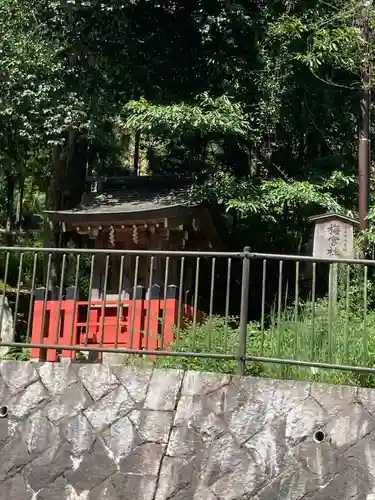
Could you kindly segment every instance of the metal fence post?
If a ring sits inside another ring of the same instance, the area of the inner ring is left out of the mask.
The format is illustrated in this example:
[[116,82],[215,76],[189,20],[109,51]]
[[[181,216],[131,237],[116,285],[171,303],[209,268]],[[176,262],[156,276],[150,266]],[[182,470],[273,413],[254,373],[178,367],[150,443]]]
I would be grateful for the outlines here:
[[238,366],[238,372],[241,376],[245,374],[245,367],[246,363],[244,359],[246,355],[247,331],[248,319],[249,297],[250,281],[250,247],[245,247],[243,251],[244,253],[242,265],[242,273],[241,296],[240,321],[239,332]]

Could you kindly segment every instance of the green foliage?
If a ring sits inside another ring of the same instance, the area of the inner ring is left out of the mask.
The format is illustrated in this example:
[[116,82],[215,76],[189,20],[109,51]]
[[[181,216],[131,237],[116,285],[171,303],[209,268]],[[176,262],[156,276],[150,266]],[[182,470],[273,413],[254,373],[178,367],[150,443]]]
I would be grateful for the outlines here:
[[29,349],[27,348],[23,348],[13,347],[11,348],[10,348],[7,354],[2,359],[8,360],[27,361],[30,359],[29,356]]
[[375,215],[375,207],[373,204],[370,208],[369,215],[369,219],[370,225],[368,230],[362,232],[361,237],[362,244],[363,243],[368,244],[370,248],[375,248],[375,229],[374,225]]
[[[319,186],[305,181],[299,181],[289,182],[279,179],[265,182],[259,186],[258,193],[254,190],[249,189],[247,195],[239,199],[231,199],[228,203],[228,209],[235,209],[245,216],[252,213],[256,214],[263,215],[273,222],[277,222],[277,217],[283,214],[285,209],[285,203],[291,211],[302,211],[307,205],[310,209],[319,208],[338,213],[342,211],[342,207],[326,192]],[[257,196],[254,196],[255,192]]]
[[[141,152],[144,157],[157,159],[148,166],[157,173],[210,174],[210,192],[219,192],[222,208],[236,214],[235,230],[239,240],[244,239],[243,228],[254,215],[283,226],[284,233],[302,232],[301,219],[316,210],[355,211],[355,130],[358,105],[356,94],[350,91],[361,51],[365,50],[357,19],[360,14],[358,1],[336,0],[329,2],[291,3],[285,0],[274,4],[256,2],[250,6],[243,0],[230,5],[225,0],[157,3],[113,0],[104,4],[93,0],[69,2],[19,1],[1,0],[0,96],[1,137],[0,152],[4,173],[10,172],[16,181],[22,173],[44,196],[51,181],[60,183],[63,176],[52,159],[52,152],[67,153],[70,136],[75,135],[71,153],[78,163],[88,162],[90,170],[99,176],[118,171],[118,167],[130,168],[129,135],[141,130]],[[28,192],[24,211],[39,211],[40,205]],[[87,157],[79,157],[75,145],[77,141],[88,142]],[[5,207],[7,194],[1,182],[0,203]],[[288,206],[288,217],[281,216],[285,202]],[[335,80],[341,87],[326,85]],[[315,78],[312,71],[325,81]],[[223,180],[229,172],[232,178]]]
[[[363,52],[367,50],[359,21],[364,14],[362,4],[355,0],[336,0],[329,3],[320,2],[312,3],[304,9],[296,9],[297,12],[288,12],[280,16],[278,20],[269,22],[270,36],[276,41],[288,47],[290,57],[307,64],[311,70],[317,69],[321,66],[328,64],[336,68],[345,69],[355,73],[358,75]],[[371,7],[368,11],[370,20],[373,16]]]
[[[271,327],[265,331],[263,352],[267,355],[296,360],[335,363],[341,365],[364,366],[373,366],[375,359],[375,314],[372,312],[367,315],[365,324],[363,302],[360,307],[346,308],[344,301],[338,303],[336,309],[326,300],[321,300],[316,303],[314,308],[312,302],[306,302],[300,306],[297,319],[293,307],[282,312],[280,323],[274,314],[271,323]],[[304,379],[330,383],[369,385],[374,386],[375,382],[372,376],[352,372],[282,365],[269,365],[263,366],[265,376],[281,378]],[[368,343],[364,340],[368,335]],[[353,288],[352,293],[357,293]]]
[[276,220],[275,217],[282,214],[284,210],[284,204],[288,204],[290,210],[300,210],[306,206],[313,210],[318,208],[338,213],[343,212],[343,208],[328,191],[329,187],[337,187],[336,179],[329,179],[324,185],[311,183],[307,181],[286,181],[282,179],[274,179],[255,184],[252,180],[238,179],[229,173],[219,173],[208,181],[203,188],[205,194],[217,200],[221,204],[225,204],[227,210],[236,209],[244,215],[255,213],[260,215],[264,214],[270,219]]
[[143,132],[161,134],[170,133],[180,135],[197,131],[203,135],[213,134],[224,135],[240,135],[245,136],[249,130],[249,124],[239,103],[225,95],[215,99],[205,93],[194,106],[185,103],[168,105],[156,105],[143,98],[138,101],[131,101],[125,105],[124,110],[125,127]]
[[252,227],[246,243],[260,251],[265,249],[278,252],[282,251],[295,253],[300,251],[300,242],[302,238],[306,238],[311,228],[307,218],[317,213],[333,212],[352,215],[338,200],[337,192],[341,189],[341,196],[343,192],[341,185],[351,181],[346,178],[335,174],[324,181],[311,182],[304,180],[287,181],[283,179],[272,179],[254,182],[254,180],[244,178],[240,179],[229,172],[219,172],[210,178],[203,186],[198,188],[204,198],[215,201],[228,213],[236,215],[243,227]]
[[58,79],[61,74],[62,66],[56,58],[57,53],[60,48],[57,37],[46,29],[37,19],[41,2],[0,0],[0,16],[2,20],[0,31],[1,46],[0,57],[0,71],[2,75],[0,82],[1,97],[0,106],[0,113],[2,125],[4,132],[0,151],[4,159],[19,160],[25,157],[25,149],[30,141],[37,143],[43,128],[48,135],[51,131],[50,119],[56,121],[54,94],[59,87]]
[[[238,318],[230,317],[226,319],[219,316],[214,316],[210,321],[207,317],[202,323],[195,326],[191,324],[185,326],[176,340],[172,345],[172,350],[178,352],[190,352],[205,353],[209,352],[236,355],[238,354],[238,341],[239,337],[238,322]],[[159,367],[180,367],[191,370],[213,371],[223,373],[237,373],[237,362],[234,360],[228,360],[207,358],[187,357],[158,357],[156,362]],[[259,341],[258,330],[258,325],[254,324],[250,324],[248,330],[248,339],[247,348],[251,350]],[[247,374],[256,376],[260,374],[258,365],[254,363],[248,363],[246,371]]]
[[[297,318],[294,307],[283,309],[280,318],[274,307],[270,320],[270,326],[262,331],[260,324],[252,323],[248,324],[247,353],[252,355],[310,362],[331,363],[356,366],[373,366],[375,362],[375,312],[369,313],[364,324],[364,309],[352,306],[348,311],[344,302],[339,302],[335,308],[325,300],[319,300],[314,305],[310,302],[300,303]],[[178,352],[208,352],[228,354],[238,354],[238,320],[230,317],[228,323],[224,318],[215,316],[211,321],[207,319],[194,329],[192,325],[185,328],[171,348]],[[367,386],[375,387],[375,378],[371,375],[354,372],[313,368],[284,364],[248,362],[246,366],[246,374],[273,378],[309,380],[323,382]],[[159,357],[156,361],[157,366],[227,373],[233,374],[237,373],[237,365],[236,361],[191,357]],[[368,344],[364,342],[368,335]],[[357,293],[353,287],[352,293]]]
[[[23,195],[23,210],[22,217],[33,217],[40,221],[44,220],[45,200],[45,193],[41,192],[33,182],[32,177],[28,177],[25,182],[24,190]],[[16,203],[18,200],[16,196]]]

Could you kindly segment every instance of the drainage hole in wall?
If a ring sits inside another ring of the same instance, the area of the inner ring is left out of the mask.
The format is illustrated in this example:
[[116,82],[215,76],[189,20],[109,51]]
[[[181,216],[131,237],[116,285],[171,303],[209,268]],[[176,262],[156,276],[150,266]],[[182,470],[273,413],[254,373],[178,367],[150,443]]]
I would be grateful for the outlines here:
[[0,418],[7,418],[8,416],[8,407],[4,405],[5,406],[0,406]]
[[325,432],[321,430],[318,430],[314,433],[313,440],[316,443],[321,443],[325,441],[326,437],[326,436]]

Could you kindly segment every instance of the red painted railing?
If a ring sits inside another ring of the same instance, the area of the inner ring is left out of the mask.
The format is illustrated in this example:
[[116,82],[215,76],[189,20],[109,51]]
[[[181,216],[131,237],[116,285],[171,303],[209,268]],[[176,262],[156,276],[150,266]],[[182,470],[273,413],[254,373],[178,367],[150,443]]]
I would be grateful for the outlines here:
[[[157,299],[159,298],[147,299],[140,298],[133,300],[102,300],[82,301],[73,299],[51,300],[36,299],[34,303],[32,333],[32,343],[39,344],[73,346],[81,347],[85,351],[85,346],[96,347],[112,347],[154,350],[159,349],[168,349],[174,339],[174,327],[178,323],[182,326],[193,319],[194,313],[193,307],[185,303],[181,305],[181,318],[178,322],[179,301],[175,298]],[[57,361],[59,356],[76,359],[76,351],[64,350],[31,348],[30,358],[46,359],[48,361]],[[197,319],[199,322],[201,314],[197,310]],[[118,307],[121,308],[118,316]]]

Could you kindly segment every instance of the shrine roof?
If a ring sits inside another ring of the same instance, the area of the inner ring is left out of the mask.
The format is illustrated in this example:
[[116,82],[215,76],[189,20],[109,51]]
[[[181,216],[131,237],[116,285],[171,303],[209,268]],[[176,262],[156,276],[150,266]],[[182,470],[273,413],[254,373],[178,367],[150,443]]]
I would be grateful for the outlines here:
[[358,225],[359,221],[350,217],[335,213],[331,212],[320,214],[310,217],[309,217],[308,221],[311,222],[315,222],[320,221],[322,222],[326,220],[333,219],[333,218],[338,219],[342,221],[350,223],[354,225]]
[[105,218],[109,218],[116,215],[125,218],[135,219],[141,217],[145,219],[156,215],[164,216],[197,207],[201,204],[202,200],[195,195],[192,183],[185,179],[181,180],[170,176],[158,177],[139,176],[141,177],[114,178],[98,183],[97,192],[84,193],[81,203],[71,210],[53,211],[45,211],[48,215],[57,220]]

